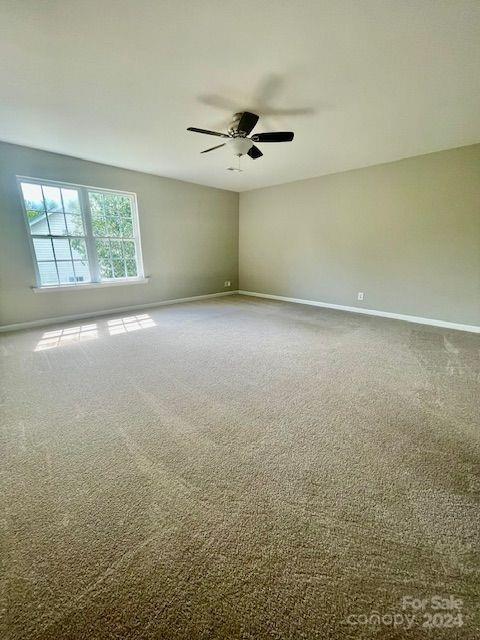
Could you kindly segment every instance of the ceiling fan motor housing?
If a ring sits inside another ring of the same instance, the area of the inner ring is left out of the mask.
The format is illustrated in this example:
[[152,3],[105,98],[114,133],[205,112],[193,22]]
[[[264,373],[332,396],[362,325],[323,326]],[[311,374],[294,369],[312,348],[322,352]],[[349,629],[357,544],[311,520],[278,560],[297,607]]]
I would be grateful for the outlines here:
[[234,114],[233,118],[230,124],[228,129],[228,133],[233,136],[244,135],[246,135],[246,132],[243,132],[239,130],[239,126],[241,118],[242,118],[243,112],[239,112],[239,113]]
[[[242,111],[234,115],[232,120],[228,127],[228,133],[232,136],[248,136],[252,127],[248,127],[248,131],[245,131],[240,128],[240,125],[243,115],[251,116],[253,114],[248,114]],[[258,120],[258,115],[254,117]],[[243,124],[246,124],[245,120]]]

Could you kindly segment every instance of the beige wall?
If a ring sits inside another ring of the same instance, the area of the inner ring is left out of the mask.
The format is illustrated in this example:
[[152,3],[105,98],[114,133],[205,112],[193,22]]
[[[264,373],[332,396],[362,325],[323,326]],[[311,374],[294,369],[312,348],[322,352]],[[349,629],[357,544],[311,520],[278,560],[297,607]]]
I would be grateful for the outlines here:
[[[238,272],[238,194],[230,192],[85,161],[70,157],[8,144],[0,142],[0,325],[4,325],[58,316],[93,312],[107,309],[224,291],[224,280],[231,280],[233,290],[237,288]],[[35,283],[35,275],[15,175],[20,175],[136,192],[138,197],[139,217],[145,272],[152,277],[148,284],[123,286],[62,292],[33,293],[31,288]]]
[[[238,194],[7,144],[0,142],[0,325],[82,313],[223,291],[225,279],[245,290],[420,316],[480,326],[480,144],[413,158],[393,163],[242,193],[240,199],[240,284],[237,278],[238,252]],[[137,192],[145,272],[152,277],[149,284],[34,294],[35,277],[16,182],[16,174]],[[358,290],[366,293],[364,303],[356,301]]]
[[[392,163],[241,193],[240,201],[240,288],[245,290],[426,317],[480,326],[480,144],[412,158]],[[365,293],[364,303],[356,301],[359,290]]]

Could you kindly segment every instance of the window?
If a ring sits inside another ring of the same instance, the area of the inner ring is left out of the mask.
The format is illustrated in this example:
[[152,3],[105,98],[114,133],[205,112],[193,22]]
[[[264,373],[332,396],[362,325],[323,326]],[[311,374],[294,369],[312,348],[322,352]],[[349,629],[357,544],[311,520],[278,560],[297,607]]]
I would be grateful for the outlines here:
[[37,273],[37,285],[42,288],[141,279],[143,275],[135,194],[110,191],[82,186],[20,178],[19,180]]

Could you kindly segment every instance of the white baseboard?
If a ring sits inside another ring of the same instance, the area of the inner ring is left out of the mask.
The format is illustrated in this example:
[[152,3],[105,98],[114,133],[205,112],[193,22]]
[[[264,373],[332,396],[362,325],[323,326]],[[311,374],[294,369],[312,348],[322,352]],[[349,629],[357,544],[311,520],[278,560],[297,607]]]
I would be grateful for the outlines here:
[[237,294],[239,291],[225,291],[216,293],[162,301],[136,305],[133,305],[99,311],[95,311],[84,313],[42,319],[14,324],[0,326],[0,332],[5,332],[44,326],[70,321],[132,311],[167,305],[175,304]]
[[44,326],[65,322],[138,310],[211,298],[226,296],[237,294],[321,307],[356,313],[383,317],[421,324],[476,333],[480,333],[480,326],[455,323],[441,320],[356,307],[288,297],[242,290],[238,290],[167,300],[137,305],[133,305],[98,311],[42,319],[26,322],[0,326],[0,332],[6,332]]
[[480,326],[456,323],[452,322],[435,319],[395,313],[377,310],[335,304],[309,300],[301,299],[269,294],[239,290],[238,294],[282,301],[302,304],[344,311],[377,316],[406,321],[408,322],[470,332],[476,333],[480,333]]

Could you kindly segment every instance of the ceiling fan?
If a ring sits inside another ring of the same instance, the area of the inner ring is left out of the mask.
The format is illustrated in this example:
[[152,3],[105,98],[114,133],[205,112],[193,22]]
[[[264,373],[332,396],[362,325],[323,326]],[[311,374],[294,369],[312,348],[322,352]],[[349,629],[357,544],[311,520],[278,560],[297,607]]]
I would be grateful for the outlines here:
[[228,133],[222,133],[194,127],[188,127],[188,131],[211,135],[227,139],[228,141],[202,151],[201,153],[206,153],[222,147],[229,143],[233,151],[234,155],[240,157],[246,154],[254,160],[264,155],[254,143],[275,142],[285,142],[292,141],[294,137],[294,132],[276,132],[258,133],[248,137],[258,122],[259,116],[253,113],[247,112],[241,112],[235,114],[233,119],[228,128]]

